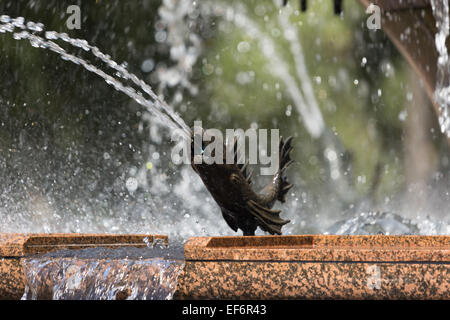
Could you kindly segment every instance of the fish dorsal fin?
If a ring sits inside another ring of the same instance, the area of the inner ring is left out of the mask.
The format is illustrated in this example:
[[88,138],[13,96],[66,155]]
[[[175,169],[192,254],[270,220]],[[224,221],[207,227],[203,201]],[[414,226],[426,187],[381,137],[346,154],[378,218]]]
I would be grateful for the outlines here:
[[250,200],[247,202],[250,210],[253,215],[256,215],[268,223],[277,225],[282,226],[288,223],[290,222],[288,220],[284,220],[279,217],[281,210],[272,210],[268,208],[262,206],[253,200]]
[[249,208],[249,211],[255,218],[259,223],[260,228],[263,230],[268,232],[272,234],[276,234],[280,235],[282,234],[280,225],[276,225],[268,222],[264,219],[261,216],[258,211],[254,211],[254,209]]
[[259,226],[265,231],[267,231],[273,234],[275,233],[281,235],[281,227],[270,224],[265,221],[259,216],[255,214],[250,210],[250,211],[259,222],[260,224]]
[[281,182],[277,198],[280,202],[284,203],[286,200],[286,195],[293,185],[289,183],[285,174],[286,169],[294,162],[290,157],[290,153],[293,148],[292,143],[293,137],[289,137],[284,141],[281,136],[279,145],[280,151],[280,157],[279,170],[281,177]]

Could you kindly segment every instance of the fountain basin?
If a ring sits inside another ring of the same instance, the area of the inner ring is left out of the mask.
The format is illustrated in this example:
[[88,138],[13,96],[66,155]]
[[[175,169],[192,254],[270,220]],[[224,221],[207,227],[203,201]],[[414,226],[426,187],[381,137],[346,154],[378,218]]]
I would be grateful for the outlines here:
[[162,241],[167,243],[167,237],[159,235],[142,235],[18,234],[0,234],[0,299],[7,299],[162,299],[450,299],[450,236],[348,236],[326,235],[229,237],[199,237],[189,239],[184,246],[154,247],[147,244]]
[[228,237],[220,238],[192,238],[185,245],[185,268],[180,276],[176,298],[214,299],[450,299],[450,236],[345,236],[323,235],[306,235],[301,236]]
[[23,260],[28,257],[40,253],[46,253],[54,251],[67,250],[76,250],[88,248],[102,247],[109,248],[140,247],[146,247],[147,245],[158,241],[167,242],[167,236],[159,235],[138,235],[78,234],[15,234],[7,233],[5,234],[0,234],[0,299],[19,299],[23,296],[26,282],[23,265]]

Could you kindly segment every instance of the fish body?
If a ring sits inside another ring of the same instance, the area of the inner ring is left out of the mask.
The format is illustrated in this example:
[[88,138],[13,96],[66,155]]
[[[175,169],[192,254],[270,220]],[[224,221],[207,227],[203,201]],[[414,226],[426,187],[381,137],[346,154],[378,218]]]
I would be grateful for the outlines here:
[[[235,159],[234,164],[226,164],[225,158],[222,164],[205,164],[207,163],[195,164],[192,160],[192,167],[202,180],[208,190],[221,209],[223,217],[231,229],[235,231],[242,229],[244,236],[253,235],[258,227],[271,234],[281,234],[281,227],[291,221],[280,219],[280,210],[272,210],[277,200],[281,202],[285,202],[285,195],[293,185],[288,183],[284,173],[288,166],[293,162],[290,158],[292,136],[285,141],[281,137],[279,142],[280,154],[279,169],[270,182],[260,193],[256,193],[251,186],[251,179],[252,173],[248,173],[248,161],[244,164],[238,164],[237,158],[236,141],[234,145]],[[224,145],[224,155],[226,154]]]

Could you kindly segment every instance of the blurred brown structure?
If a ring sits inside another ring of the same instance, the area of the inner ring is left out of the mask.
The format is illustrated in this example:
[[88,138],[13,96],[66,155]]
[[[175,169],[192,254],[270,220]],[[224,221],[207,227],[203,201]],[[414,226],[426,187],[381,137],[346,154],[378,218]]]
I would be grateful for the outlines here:
[[[437,164],[436,154],[430,132],[437,122],[430,111],[430,101],[438,117],[440,112],[434,97],[436,83],[438,54],[435,46],[436,24],[433,14],[430,0],[395,0],[391,1],[377,0],[359,0],[367,7],[371,4],[379,6],[381,10],[381,26],[383,30],[415,71],[410,73],[410,85],[413,90],[414,97],[406,107],[408,114],[405,126],[405,174],[406,182],[409,187],[407,192],[404,210],[410,218],[414,218],[427,204],[427,184]],[[450,137],[446,140],[450,145]],[[446,46],[450,49],[448,41]],[[415,77],[415,73],[420,77]],[[429,99],[427,102],[426,95]]]
[[[382,0],[360,0],[363,5],[367,7],[371,4],[379,6],[381,10],[381,27],[404,57],[424,82],[424,86],[429,98],[432,102],[437,114],[439,114],[439,109],[434,99],[434,94],[436,82],[438,54],[435,45],[435,35],[437,30],[431,6],[430,0],[394,0],[390,1]],[[450,48],[449,44],[446,45]]]

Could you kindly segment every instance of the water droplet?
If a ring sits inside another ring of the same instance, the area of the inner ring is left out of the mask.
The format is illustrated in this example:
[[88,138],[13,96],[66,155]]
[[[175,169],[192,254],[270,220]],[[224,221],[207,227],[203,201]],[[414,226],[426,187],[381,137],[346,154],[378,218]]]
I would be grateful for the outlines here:
[[367,63],[367,58],[365,57],[363,57],[361,63],[361,67],[364,67]]
[[402,110],[398,115],[398,119],[401,121],[405,121],[407,117],[408,114],[406,109]]
[[153,152],[152,157],[154,160],[158,160],[160,158],[160,154],[157,152]]
[[127,188],[129,192],[133,192],[137,190],[138,186],[138,182],[136,178],[132,177],[129,177],[126,181],[126,188]]
[[148,59],[144,60],[141,66],[141,70],[144,72],[150,72],[152,71],[154,67],[154,63],[153,59]]
[[242,53],[246,53],[246,52],[250,51],[251,47],[249,43],[245,41],[242,41],[241,43],[240,41],[237,47],[237,50]]

